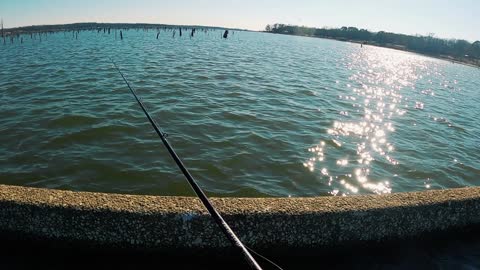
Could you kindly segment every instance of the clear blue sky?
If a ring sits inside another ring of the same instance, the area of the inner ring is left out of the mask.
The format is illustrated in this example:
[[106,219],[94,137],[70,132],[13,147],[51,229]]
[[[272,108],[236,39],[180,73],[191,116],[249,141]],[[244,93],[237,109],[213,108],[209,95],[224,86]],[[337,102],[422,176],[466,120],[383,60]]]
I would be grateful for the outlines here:
[[0,0],[0,15],[4,20],[5,27],[11,27],[42,24],[52,24],[82,22],[135,22],[181,24],[196,24],[244,28],[254,30],[264,29],[265,24],[282,23],[320,27],[326,26],[331,27],[354,26],[375,31],[383,30],[400,33],[425,35],[434,32],[438,37],[466,39],[470,41],[480,40],[480,0],[314,0],[174,0],[18,0]]

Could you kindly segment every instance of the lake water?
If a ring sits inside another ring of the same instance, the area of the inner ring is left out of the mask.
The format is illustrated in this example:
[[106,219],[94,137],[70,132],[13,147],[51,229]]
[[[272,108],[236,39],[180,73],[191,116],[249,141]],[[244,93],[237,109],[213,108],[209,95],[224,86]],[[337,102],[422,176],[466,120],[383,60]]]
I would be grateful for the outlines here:
[[80,32],[77,39],[70,33],[58,33],[34,39],[24,35],[23,42],[0,44],[0,183],[74,190],[163,195],[193,195],[188,185],[166,151],[109,59],[114,59],[169,137],[171,143],[201,186],[212,196],[303,196],[367,194],[416,191],[480,185],[480,69],[395,50],[329,40],[248,32],[236,32],[226,40],[221,38],[222,31],[198,32],[193,39],[186,34],[172,38],[172,32],[161,31],[157,40],[157,31],[123,31],[123,41],[112,33]]

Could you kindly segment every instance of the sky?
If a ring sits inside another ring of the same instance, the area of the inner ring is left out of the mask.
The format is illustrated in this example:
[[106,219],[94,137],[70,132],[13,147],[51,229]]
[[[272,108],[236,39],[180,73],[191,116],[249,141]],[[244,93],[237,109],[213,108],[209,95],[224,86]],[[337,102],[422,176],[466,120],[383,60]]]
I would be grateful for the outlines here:
[[153,23],[218,26],[256,30],[263,30],[267,24],[279,23],[310,26],[311,27],[332,27],[353,26],[374,31],[386,31],[398,33],[427,35],[433,33],[438,37],[464,39],[471,41],[480,40],[480,0],[313,0],[147,0],[0,0],[0,17],[4,18],[4,28],[44,24],[58,24],[80,22],[92,22]]

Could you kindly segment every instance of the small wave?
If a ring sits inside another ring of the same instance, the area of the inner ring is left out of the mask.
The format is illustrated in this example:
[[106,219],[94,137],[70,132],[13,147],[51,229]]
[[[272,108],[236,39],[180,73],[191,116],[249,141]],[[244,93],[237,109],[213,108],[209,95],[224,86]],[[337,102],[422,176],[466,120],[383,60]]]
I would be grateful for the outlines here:
[[258,121],[259,119],[256,114],[252,113],[245,113],[228,111],[224,111],[223,110],[222,115],[226,120],[238,122],[243,122]]
[[99,122],[99,119],[95,117],[82,115],[66,115],[59,117],[50,121],[49,122],[49,127],[56,128],[68,128],[95,124]]
[[73,144],[79,143],[88,144],[90,143],[95,144],[102,141],[106,141],[113,140],[122,136],[135,134],[138,130],[131,126],[125,125],[126,126],[112,125],[107,126],[96,127],[83,130],[76,132],[61,135],[56,137],[49,141],[46,147],[62,147]]
[[210,79],[211,78],[205,75],[197,75],[195,78],[196,80],[205,81]]
[[466,129],[460,126],[455,124],[448,119],[444,117],[435,117],[431,116],[430,118],[434,121],[440,124],[445,125],[458,131],[462,132],[466,132]]
[[314,91],[306,89],[298,91],[298,95],[310,96],[313,97],[311,96],[315,96],[317,95]]
[[469,173],[471,173],[471,175],[476,176],[480,175],[480,168],[476,168],[465,164],[463,163],[458,163],[459,167],[463,170]]

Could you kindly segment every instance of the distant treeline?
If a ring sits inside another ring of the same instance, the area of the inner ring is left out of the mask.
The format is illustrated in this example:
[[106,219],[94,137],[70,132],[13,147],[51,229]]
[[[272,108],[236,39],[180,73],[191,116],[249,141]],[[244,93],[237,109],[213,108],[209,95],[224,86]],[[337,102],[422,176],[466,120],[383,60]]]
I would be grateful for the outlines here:
[[465,40],[457,39],[445,39],[437,38],[432,34],[428,36],[415,36],[386,32],[382,31],[378,32],[371,32],[367,30],[354,27],[328,28],[314,28],[299,26],[280,24],[275,24],[271,25],[267,25],[265,31],[273,33],[328,38],[347,41],[353,41],[362,43],[394,48],[407,50],[420,53],[434,56],[447,57],[455,59],[460,61],[478,65],[480,64],[480,40],[472,43]]
[[[116,29],[146,29],[183,27],[188,28],[216,29],[229,29],[231,28],[212,27],[208,26],[192,25],[177,25],[157,24],[135,23],[103,23],[87,22],[85,23],[59,24],[57,25],[40,25],[20,27],[15,28],[5,29],[3,30],[8,34],[18,34],[36,32],[45,32],[68,31],[76,31],[96,29],[109,29],[107,28]],[[230,29],[240,31],[243,29]]]

